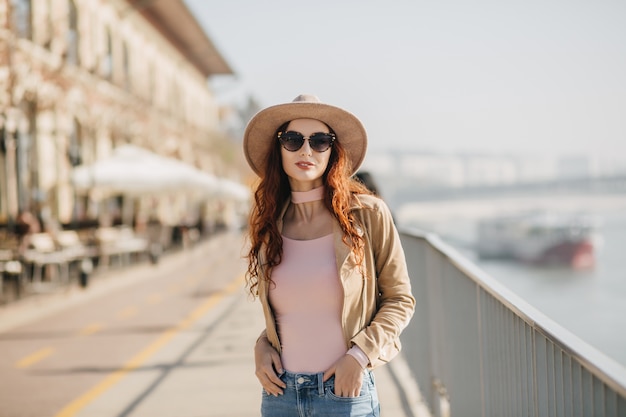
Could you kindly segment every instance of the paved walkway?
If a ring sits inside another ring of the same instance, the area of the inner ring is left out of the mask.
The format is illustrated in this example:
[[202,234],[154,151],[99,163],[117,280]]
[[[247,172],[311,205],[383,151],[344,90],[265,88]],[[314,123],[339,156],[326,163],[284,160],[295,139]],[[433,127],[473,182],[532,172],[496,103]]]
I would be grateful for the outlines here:
[[[247,297],[240,280],[229,287],[221,301],[196,320],[188,331],[177,335],[145,364],[147,371],[129,375],[81,411],[79,417],[257,417],[259,412],[261,388],[254,374],[252,346],[264,323],[258,302],[253,302]],[[107,276],[103,274],[94,279],[87,291],[71,287],[63,292],[28,298],[0,308],[0,332],[26,323],[76,303],[83,303],[99,295],[137,281],[150,279],[154,274],[154,265],[137,265]],[[401,355],[389,364],[375,370],[383,417],[429,417],[427,410],[421,401],[417,387],[403,359]],[[219,256],[219,248],[227,244],[240,244],[240,240],[226,234],[211,238],[190,250],[199,256]],[[164,257],[157,268],[177,270],[195,254],[180,252]],[[130,405],[122,412],[112,410],[110,405],[121,400]],[[165,363],[172,364],[166,373],[161,368],[150,372],[151,364],[156,368]]]

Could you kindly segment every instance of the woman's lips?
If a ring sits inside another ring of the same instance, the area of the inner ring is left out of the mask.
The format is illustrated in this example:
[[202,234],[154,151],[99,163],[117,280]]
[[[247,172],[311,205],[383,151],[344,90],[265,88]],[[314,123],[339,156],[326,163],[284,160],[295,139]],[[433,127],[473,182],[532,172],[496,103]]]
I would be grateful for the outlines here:
[[306,169],[314,166],[314,164],[310,162],[302,161],[300,161],[294,164],[300,168]]

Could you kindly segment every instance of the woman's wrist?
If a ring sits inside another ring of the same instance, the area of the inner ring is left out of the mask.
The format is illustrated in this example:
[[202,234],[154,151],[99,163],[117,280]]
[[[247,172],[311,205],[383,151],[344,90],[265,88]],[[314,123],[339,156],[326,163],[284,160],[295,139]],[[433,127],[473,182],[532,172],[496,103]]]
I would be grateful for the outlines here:
[[355,358],[361,367],[361,368],[366,369],[369,364],[369,359],[365,353],[356,345],[353,345],[347,352],[347,354]]

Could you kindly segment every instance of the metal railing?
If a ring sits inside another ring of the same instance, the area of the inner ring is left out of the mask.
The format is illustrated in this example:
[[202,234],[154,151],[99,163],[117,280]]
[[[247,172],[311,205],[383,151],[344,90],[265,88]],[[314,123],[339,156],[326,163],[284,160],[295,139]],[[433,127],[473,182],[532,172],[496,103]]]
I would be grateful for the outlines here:
[[434,416],[486,417],[603,416],[626,416],[626,368],[579,339],[528,304],[437,237],[414,230],[404,230],[401,235],[417,303],[415,315],[403,335],[403,353]]

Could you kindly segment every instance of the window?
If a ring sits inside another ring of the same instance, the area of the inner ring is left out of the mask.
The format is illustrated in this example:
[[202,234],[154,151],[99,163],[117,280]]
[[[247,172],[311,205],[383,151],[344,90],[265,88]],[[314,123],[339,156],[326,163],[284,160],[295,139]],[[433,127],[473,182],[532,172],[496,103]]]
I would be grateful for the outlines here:
[[180,115],[180,105],[181,101],[180,90],[177,82],[175,80],[170,87],[170,114],[175,115]]
[[69,25],[67,33],[67,54],[66,59],[68,64],[79,65],[80,61],[79,58],[79,44],[80,38],[78,24],[78,12],[75,4],[73,0],[69,0],[68,6],[69,14]]
[[106,45],[105,54],[103,58],[102,65],[102,76],[109,80],[112,80],[113,70],[113,49],[111,33],[109,28],[106,28],[105,33],[105,39]]
[[37,155],[36,136],[37,104],[32,101],[24,101],[19,105],[26,123],[18,129],[16,137],[17,141],[17,158],[16,162],[18,191],[18,204],[20,208],[27,208],[32,206],[33,199],[40,197],[38,188],[39,168]]
[[43,45],[46,49],[50,50],[52,44],[53,34],[53,15],[52,4],[51,0],[46,0],[46,9],[45,7],[46,15],[45,25],[44,29],[45,33],[45,37]]
[[74,118],[72,125],[72,129],[69,136],[68,157],[69,161],[72,166],[76,166],[82,164],[82,132],[80,123]]
[[155,93],[156,84],[155,83],[155,71],[154,64],[150,64],[148,70],[148,75],[147,73],[148,79],[148,92],[147,90],[148,97],[148,101],[152,104],[154,104],[156,94]]
[[32,9],[30,0],[11,0],[12,22],[15,32],[20,38],[32,39]]
[[132,82],[130,64],[130,58],[127,44],[124,41],[122,45],[123,59],[124,83],[124,88],[129,92],[132,88]]
[[[67,157],[71,166],[74,167],[83,164],[87,158],[84,157],[89,153],[86,145],[90,142],[88,138],[84,138],[90,134],[80,123],[75,117],[72,121],[71,130],[69,136],[69,142],[67,152]],[[88,210],[90,206],[90,201],[87,195],[79,196],[75,194],[72,215],[72,221],[81,221],[86,219]]]

